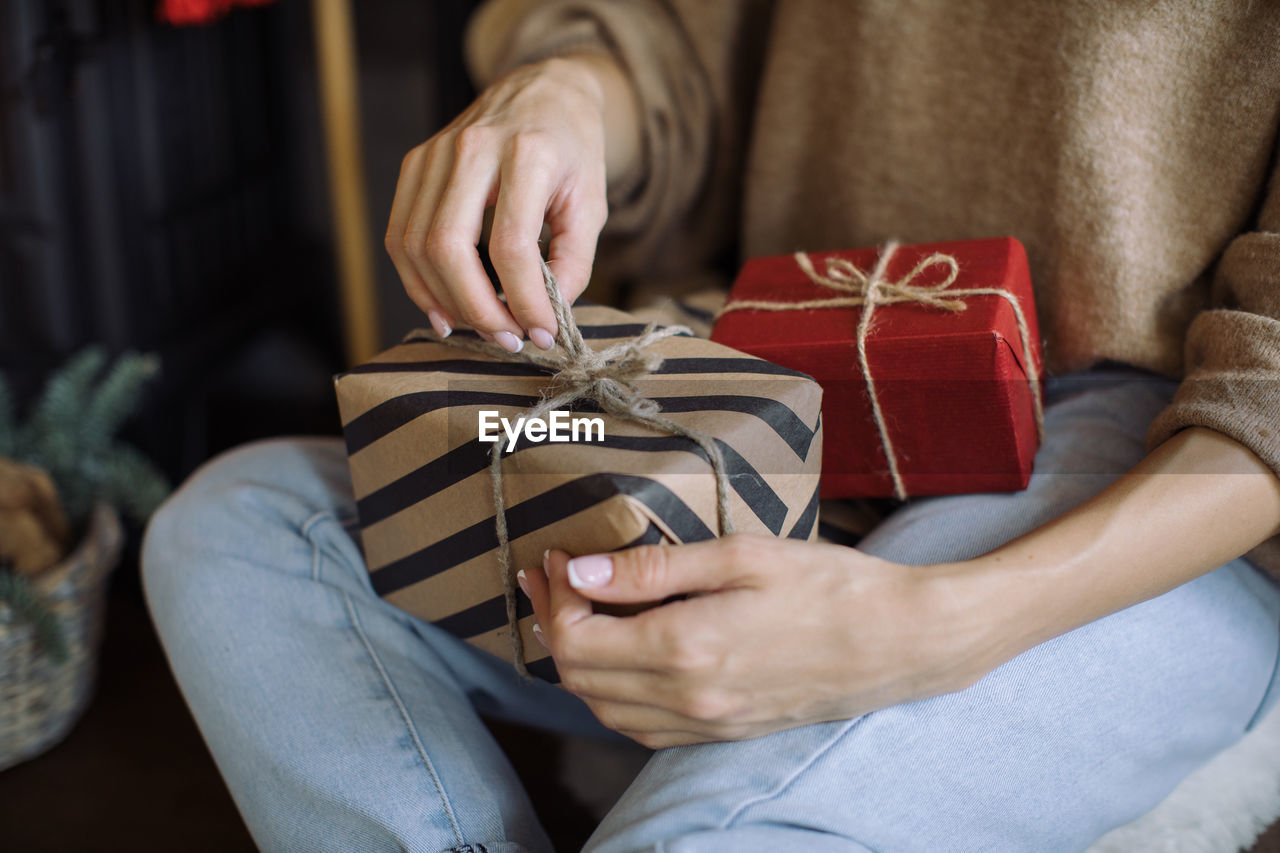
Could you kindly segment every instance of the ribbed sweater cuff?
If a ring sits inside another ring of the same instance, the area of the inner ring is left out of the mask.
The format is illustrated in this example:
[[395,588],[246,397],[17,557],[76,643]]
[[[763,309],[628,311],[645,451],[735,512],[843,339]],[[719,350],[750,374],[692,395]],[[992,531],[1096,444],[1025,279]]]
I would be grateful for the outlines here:
[[[1147,450],[1153,449],[1184,428],[1199,426],[1223,433],[1248,448],[1280,477],[1280,321],[1248,312],[1229,310],[1210,310],[1200,315],[1188,331],[1187,362],[1194,367],[1183,381],[1170,405],[1153,422],[1147,434]],[[1250,558],[1280,578],[1280,537],[1274,537],[1249,553]]]

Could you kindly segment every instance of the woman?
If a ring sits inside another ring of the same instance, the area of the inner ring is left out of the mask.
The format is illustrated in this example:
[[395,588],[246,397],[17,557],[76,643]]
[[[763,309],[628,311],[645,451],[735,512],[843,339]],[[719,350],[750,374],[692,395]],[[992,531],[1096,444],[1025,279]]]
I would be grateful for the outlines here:
[[[1271,179],[1280,104],[1280,9],[1215,0],[1192,4],[897,3],[493,0],[473,20],[467,44],[475,76],[488,86],[466,113],[404,158],[386,242],[408,292],[442,335],[465,323],[510,350],[551,346],[556,328],[539,276],[539,232],[546,223],[548,261],[569,298],[585,289],[599,238],[614,272],[660,279],[698,270],[723,257],[1011,234],[1027,245],[1050,373],[1045,439],[1026,492],[912,500],[853,548],[747,538],[602,555],[553,553],[521,575],[568,691],[518,684],[507,667],[376,599],[345,525],[354,515],[341,447],[327,442],[259,444],[210,463],[153,521],[144,558],[148,596],[180,683],[257,841],[281,849],[545,850],[548,845],[512,772],[476,717],[477,710],[573,732],[607,727],[659,750],[592,838],[590,850],[1076,850],[1151,808],[1191,771],[1240,737],[1275,701],[1280,591],[1263,571],[1280,525],[1280,183]],[[693,590],[703,595],[626,619],[593,614],[590,601],[650,601]],[[495,208],[489,252],[508,299],[495,298],[476,251],[485,208]]]

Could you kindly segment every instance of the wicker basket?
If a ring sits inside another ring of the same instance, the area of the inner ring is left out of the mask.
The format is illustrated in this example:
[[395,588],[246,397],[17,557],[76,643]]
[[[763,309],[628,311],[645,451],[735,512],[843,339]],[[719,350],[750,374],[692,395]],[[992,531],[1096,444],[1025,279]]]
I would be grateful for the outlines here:
[[63,663],[52,663],[38,646],[32,626],[15,622],[11,608],[0,602],[0,771],[40,754],[61,740],[79,718],[92,693],[97,667],[97,653],[101,641],[107,582],[119,556],[123,534],[117,514],[107,505],[97,505],[92,512],[88,532],[76,549],[64,560],[36,576],[31,583],[60,622],[69,655]]

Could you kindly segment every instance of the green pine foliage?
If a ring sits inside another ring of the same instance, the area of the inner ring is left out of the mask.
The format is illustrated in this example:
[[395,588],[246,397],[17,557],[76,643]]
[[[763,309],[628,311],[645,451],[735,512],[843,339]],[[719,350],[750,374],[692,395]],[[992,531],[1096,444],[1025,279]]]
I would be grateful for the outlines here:
[[140,522],[145,521],[166,498],[170,490],[168,483],[147,458],[133,447],[117,443],[112,453],[104,458],[104,470],[100,483],[101,489],[97,498],[119,508],[126,514]]
[[81,530],[95,501],[107,501],[142,524],[170,490],[160,471],[137,450],[115,440],[115,435],[137,405],[146,382],[159,371],[159,362],[154,356],[126,352],[102,375],[106,359],[102,351],[92,346],[80,352],[50,378],[25,424],[18,423],[9,389],[0,376],[0,453],[45,468],[53,479],[71,524]]
[[121,357],[106,374],[93,393],[80,425],[80,445],[85,448],[99,449],[110,447],[112,440],[125,421],[135,410],[140,400],[144,383],[159,372],[159,361],[155,356],[130,353]]
[[0,565],[0,602],[6,603],[12,612],[12,622],[30,624],[34,630],[37,647],[45,653],[53,664],[60,664],[66,661],[68,654],[66,640],[61,623],[25,578],[10,570],[5,565]]
[[16,458],[34,463],[49,470],[59,488],[60,496],[62,483],[55,471],[64,472],[74,469],[77,454],[76,427],[82,414],[92,381],[100,371],[104,360],[104,354],[98,348],[89,348],[82,351],[49,378],[41,395],[36,402],[26,426],[19,428]]

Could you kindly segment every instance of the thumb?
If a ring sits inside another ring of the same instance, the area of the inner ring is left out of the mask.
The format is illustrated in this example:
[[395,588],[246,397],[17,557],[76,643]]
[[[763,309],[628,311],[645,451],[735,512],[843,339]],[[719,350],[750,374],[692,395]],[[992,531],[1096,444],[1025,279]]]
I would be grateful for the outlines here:
[[677,594],[717,591],[740,585],[748,568],[743,562],[745,551],[728,538],[689,545],[646,545],[612,553],[582,556],[569,560],[567,574],[570,585],[582,595],[601,602],[657,602]]

